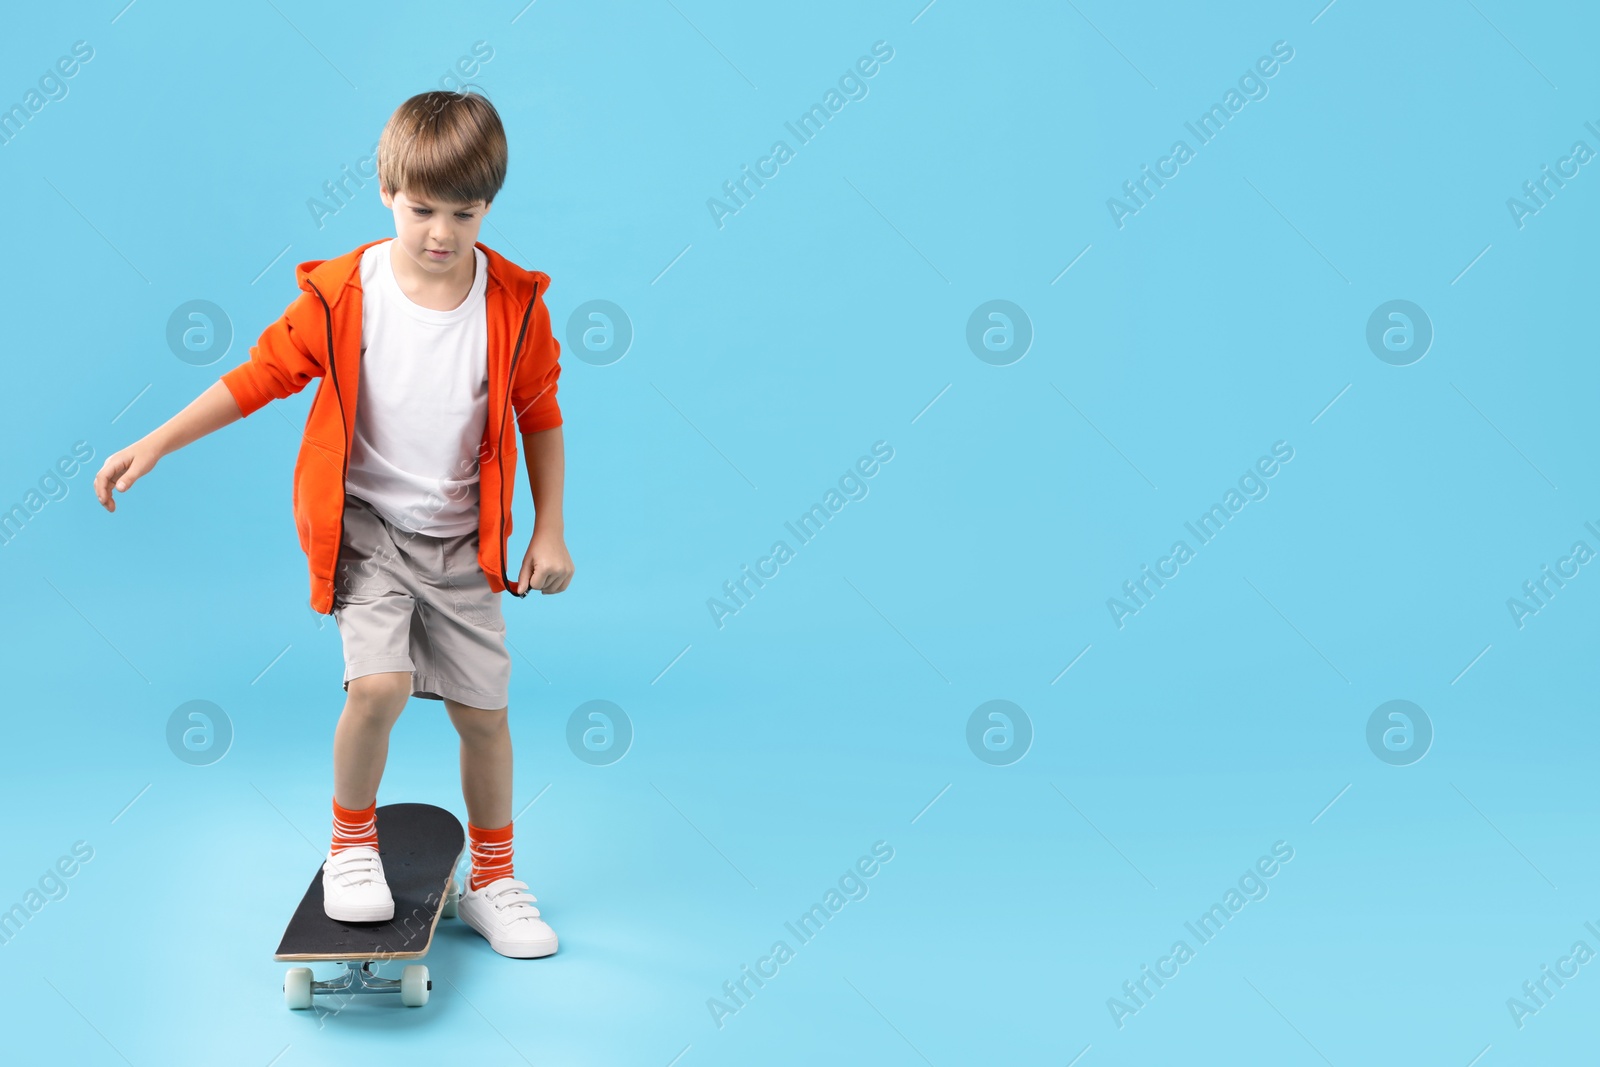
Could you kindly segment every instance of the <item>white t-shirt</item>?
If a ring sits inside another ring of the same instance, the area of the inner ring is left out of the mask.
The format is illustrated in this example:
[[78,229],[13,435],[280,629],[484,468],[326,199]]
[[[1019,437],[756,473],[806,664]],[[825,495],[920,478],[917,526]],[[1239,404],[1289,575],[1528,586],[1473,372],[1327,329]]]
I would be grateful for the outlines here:
[[440,538],[477,530],[479,495],[478,457],[487,416],[487,328],[485,303],[487,256],[474,246],[475,271],[472,287],[461,305],[447,312],[425,308],[407,298],[395,278],[391,261],[391,238],[364,251],[359,268],[363,293],[362,351],[355,428],[346,484],[347,491],[370,503],[391,525]]

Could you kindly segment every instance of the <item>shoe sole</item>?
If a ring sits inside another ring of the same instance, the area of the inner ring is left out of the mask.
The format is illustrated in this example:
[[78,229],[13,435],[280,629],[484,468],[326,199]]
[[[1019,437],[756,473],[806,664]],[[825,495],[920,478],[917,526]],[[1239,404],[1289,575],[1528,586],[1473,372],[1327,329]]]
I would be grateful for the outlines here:
[[556,953],[558,946],[558,939],[550,942],[530,943],[526,942],[515,943],[499,942],[463,915],[463,922],[487,940],[495,952],[510,958],[542,958]]
[[375,922],[393,920],[394,910],[392,905],[387,909],[354,909],[330,908],[325,905],[324,912],[328,918],[345,922]]

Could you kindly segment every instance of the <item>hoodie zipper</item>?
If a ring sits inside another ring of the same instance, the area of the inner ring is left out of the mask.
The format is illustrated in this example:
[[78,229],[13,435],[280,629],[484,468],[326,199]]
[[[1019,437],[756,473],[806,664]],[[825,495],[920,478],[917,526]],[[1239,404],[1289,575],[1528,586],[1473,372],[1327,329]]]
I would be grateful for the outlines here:
[[[339,509],[338,533],[336,545],[343,545],[343,518],[345,489],[348,473],[350,445],[347,419],[338,386],[334,354],[331,321],[331,309],[322,293],[308,277],[307,281],[322,303],[325,313],[325,319],[329,374],[339,407],[343,437],[343,467],[340,486],[341,502]],[[337,583],[337,557],[338,549],[336,547],[335,586]],[[330,610],[326,614],[333,615],[333,605],[330,601]]]
[[[538,298],[538,283],[535,281],[533,295],[525,309],[508,371],[506,390],[499,422],[499,435],[497,439],[496,456],[500,477],[498,492],[503,493],[503,488],[506,483],[503,463],[505,451],[503,447],[507,420],[506,411],[512,392],[515,367],[522,345],[527,325],[532,309]],[[500,566],[502,583],[507,590],[520,597],[526,597],[527,592],[519,593],[515,591],[516,581],[507,576],[505,520],[507,509],[502,505],[499,510],[499,527],[497,535],[501,558]]]

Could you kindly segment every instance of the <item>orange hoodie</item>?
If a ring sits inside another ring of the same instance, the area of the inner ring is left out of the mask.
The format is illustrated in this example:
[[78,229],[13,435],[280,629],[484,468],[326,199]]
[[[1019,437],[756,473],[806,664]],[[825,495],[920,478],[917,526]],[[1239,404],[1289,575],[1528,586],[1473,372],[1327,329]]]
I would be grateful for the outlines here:
[[[354,432],[361,357],[363,291],[359,271],[360,256],[376,239],[334,259],[301,261],[295,273],[302,292],[250,350],[250,359],[221,376],[244,417],[272,401],[299,391],[314,377],[324,377],[312,402],[294,471],[292,504],[300,543],[308,558],[312,608],[331,615],[342,528],[346,476]],[[511,513],[517,463],[517,433],[532,434],[563,424],[556,398],[559,350],[541,294],[550,281],[544,273],[521,268],[479,242],[474,245],[487,255],[486,287],[488,415],[479,452],[480,493],[478,562],[494,592],[514,590],[518,573],[509,569],[505,543],[513,530]]]

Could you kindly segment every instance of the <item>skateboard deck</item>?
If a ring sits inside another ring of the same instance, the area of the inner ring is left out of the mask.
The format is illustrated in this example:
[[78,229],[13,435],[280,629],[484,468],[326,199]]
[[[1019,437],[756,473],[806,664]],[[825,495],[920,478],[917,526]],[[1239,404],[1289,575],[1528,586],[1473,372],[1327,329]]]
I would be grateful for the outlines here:
[[[395,903],[393,919],[371,922],[344,922],[325,915],[321,864],[284,931],[274,960],[302,962],[333,961],[346,963],[350,973],[330,982],[313,981],[309,968],[291,968],[284,988],[291,1007],[310,1007],[311,993],[401,991],[407,1005],[425,1003],[428,983],[425,966],[407,967],[406,991],[399,982],[377,978],[370,964],[377,961],[418,959],[427,954],[441,913],[452,913],[458,891],[452,877],[466,850],[465,832],[459,820],[448,810],[422,803],[396,803],[376,808],[377,835],[384,874]],[[413,993],[410,983],[421,983]]]

